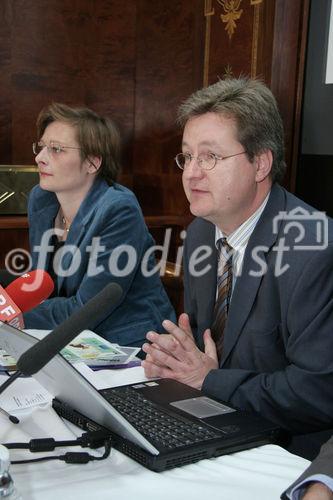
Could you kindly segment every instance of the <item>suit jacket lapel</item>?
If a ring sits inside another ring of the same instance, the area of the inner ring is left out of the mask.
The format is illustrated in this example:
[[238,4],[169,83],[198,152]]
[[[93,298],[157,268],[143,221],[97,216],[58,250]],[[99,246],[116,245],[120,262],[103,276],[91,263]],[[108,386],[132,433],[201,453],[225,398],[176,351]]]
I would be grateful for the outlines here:
[[[85,251],[85,249],[80,249],[80,244],[85,234],[85,226],[82,222],[81,217],[71,225],[71,229],[66,240],[66,246],[63,248],[65,252],[63,257],[61,260],[61,268],[65,271],[69,269],[73,262],[77,258],[82,260],[81,251]],[[57,284],[59,293],[60,291],[65,279],[69,276],[58,275]],[[68,249],[68,246],[71,246],[71,250]],[[72,266],[75,268],[77,267],[74,265]]]
[[237,279],[233,293],[229,311],[228,318],[224,334],[224,345],[223,354],[220,365],[222,368],[237,341],[244,325],[249,315],[254,302],[261,282],[263,278],[263,273],[258,273],[258,277],[253,275],[253,271],[259,271],[261,266],[255,263],[251,252],[256,248],[260,247],[263,248],[255,253],[261,260],[266,262],[267,253],[274,244],[277,238],[277,233],[273,233],[273,219],[279,212],[285,209],[285,197],[284,190],[277,185],[273,185],[269,199],[265,208],[251,236],[246,249],[244,257],[242,273]]
[[[35,255],[35,259],[34,266],[42,267],[47,270],[48,269],[51,255],[51,251],[46,251],[46,246],[50,244],[52,240],[51,239],[54,232],[54,220],[58,211],[59,205],[55,204],[50,204],[33,213],[32,217],[38,221],[38,233],[41,237],[38,245],[34,246],[31,250]],[[44,241],[45,236],[49,230],[49,236]],[[42,259],[45,258],[45,263],[40,260]],[[42,246],[44,248],[39,248]]]
[[198,309],[200,312],[200,317],[198,317],[198,324],[199,328],[197,341],[200,349],[204,350],[203,336],[202,338],[203,331],[211,326],[211,320],[213,313],[216,297],[217,269],[217,252],[215,244],[215,225],[206,222],[200,235],[200,242],[197,243],[197,246],[206,245],[212,249],[212,251],[207,259],[204,260],[202,268],[208,267],[208,271],[201,276],[196,278],[198,282],[197,287],[198,293],[197,297],[198,305]]
[[[80,252],[87,252],[87,247],[80,246],[86,234],[87,229],[92,223],[95,213],[95,208],[99,199],[109,187],[105,181],[101,179],[96,179],[91,188],[88,194],[82,203],[77,214],[76,214],[66,241],[66,246],[73,245],[74,251],[68,251],[66,252],[62,261],[62,267],[65,271],[67,268],[68,270],[75,258],[86,260]],[[57,281],[58,283],[58,291],[60,291],[64,281],[67,276],[59,276]]]

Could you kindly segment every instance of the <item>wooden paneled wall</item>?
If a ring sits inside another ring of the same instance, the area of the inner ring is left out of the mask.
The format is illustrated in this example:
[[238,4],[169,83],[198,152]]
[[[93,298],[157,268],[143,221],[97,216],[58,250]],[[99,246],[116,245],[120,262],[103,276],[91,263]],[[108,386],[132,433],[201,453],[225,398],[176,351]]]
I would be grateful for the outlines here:
[[134,189],[146,214],[181,214],[188,209],[181,185],[181,176],[172,159],[179,150],[180,134],[175,125],[176,109],[182,100],[202,84],[203,44],[204,17],[202,0],[181,1],[113,0],[47,0],[2,0],[0,7],[0,129],[0,164],[30,164],[32,160],[31,144],[35,138],[34,127],[37,114],[42,107],[52,101],[65,102],[72,105],[86,105],[101,113],[114,118],[121,128],[124,146],[122,182]]
[[284,119],[289,169],[285,184],[293,189],[297,159],[299,118],[301,107],[304,52],[307,30],[308,0],[46,0],[0,0],[0,164],[32,164],[31,144],[35,138],[35,121],[40,108],[54,100],[73,105],[84,105],[113,118],[119,124],[123,139],[123,169],[120,181],[134,190],[146,216],[163,217],[163,228],[168,217],[176,216],[187,223],[189,213],[181,182],[181,172],[176,168],[173,158],[180,149],[181,133],[175,122],[177,106],[192,92],[227,75],[249,75],[262,77],[272,88],[276,96]]
[[[287,135],[287,157],[292,171],[295,119],[300,91],[298,85],[303,72],[302,47],[306,25],[307,0],[159,0],[47,0],[2,0],[0,4],[0,164],[30,164],[32,160],[31,144],[35,137],[34,130],[35,119],[41,107],[52,101],[62,101],[75,105],[87,105],[99,112],[113,117],[120,126],[123,135],[124,153],[122,181],[136,192],[146,214],[180,215],[187,211],[187,204],[181,188],[180,174],[174,165],[173,158],[180,146],[180,133],[175,124],[176,110],[181,101],[193,91],[226,75],[248,74],[263,77],[273,89],[278,99],[284,118]],[[290,185],[291,173],[285,182]]]

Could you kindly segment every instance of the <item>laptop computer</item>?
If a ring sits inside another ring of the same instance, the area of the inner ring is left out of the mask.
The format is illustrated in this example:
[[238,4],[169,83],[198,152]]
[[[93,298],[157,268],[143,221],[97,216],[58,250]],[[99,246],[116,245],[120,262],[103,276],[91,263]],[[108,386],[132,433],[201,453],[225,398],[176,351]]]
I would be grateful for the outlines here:
[[[61,415],[85,429],[107,428],[111,433],[115,447],[151,470],[160,471],[209,458],[277,441],[281,430],[277,426],[258,415],[243,411],[210,397],[195,389],[170,379],[159,379],[106,389],[98,390],[88,381],[62,356],[58,354],[34,376],[55,398],[54,407]],[[0,322],[0,347],[16,359],[39,340],[30,335],[11,326]]]

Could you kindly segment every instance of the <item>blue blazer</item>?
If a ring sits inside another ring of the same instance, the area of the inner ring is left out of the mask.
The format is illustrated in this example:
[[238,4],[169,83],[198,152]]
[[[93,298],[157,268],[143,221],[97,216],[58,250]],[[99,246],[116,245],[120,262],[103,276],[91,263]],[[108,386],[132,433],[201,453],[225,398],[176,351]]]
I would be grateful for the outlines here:
[[[110,307],[108,317],[93,330],[110,341],[125,345],[141,346],[148,330],[161,331],[161,321],[166,318],[175,319],[175,314],[163,287],[158,273],[145,273],[144,269],[152,270],[155,264],[154,254],[149,251],[154,242],[145,224],[141,210],[134,193],[117,183],[111,187],[103,180],[97,178],[82,204],[72,224],[65,244],[63,248],[62,268],[68,271],[68,276],[59,276],[57,282],[57,295],[61,289],[61,295],[46,300],[32,310],[24,314],[26,328],[52,329],[59,324],[111,282],[118,282],[124,291],[120,304],[115,307]],[[50,254],[47,250],[51,235],[43,240],[46,230],[53,234],[54,221],[59,209],[59,203],[54,193],[43,190],[38,185],[32,189],[28,203],[29,235],[33,269],[40,268],[47,270],[50,262]],[[126,253],[124,245],[128,245],[129,253]]]
[[[224,337],[224,347],[219,369],[210,371],[202,385],[205,392],[242,408],[258,412],[294,433],[304,433],[333,427],[333,225],[331,219],[326,218],[328,241],[324,249],[319,249],[320,241],[316,241],[316,216],[302,218],[304,233],[301,237],[299,228],[289,224],[288,214],[294,210],[302,216],[302,210],[312,214],[315,210],[277,185],[273,185],[267,204],[251,236],[245,251],[242,274],[237,278],[233,292]],[[203,349],[203,331],[211,326],[216,293],[216,279],[217,257],[215,245],[215,225],[202,219],[196,219],[188,229],[184,252],[185,309],[189,314],[197,344]],[[210,264],[210,269],[202,277],[190,276],[188,265],[191,254],[199,245],[209,245],[212,250],[210,257],[197,266],[197,271]],[[280,275],[277,246],[283,244],[288,249],[283,252],[280,267],[290,266]],[[258,273],[263,263],[268,267],[264,274]]]

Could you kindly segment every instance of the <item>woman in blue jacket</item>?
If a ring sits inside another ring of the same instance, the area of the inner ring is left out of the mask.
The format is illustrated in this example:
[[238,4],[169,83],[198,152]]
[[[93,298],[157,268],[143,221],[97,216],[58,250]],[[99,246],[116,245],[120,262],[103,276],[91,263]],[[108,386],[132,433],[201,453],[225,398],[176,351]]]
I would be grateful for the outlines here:
[[49,272],[55,280],[55,295],[24,314],[25,328],[53,329],[112,281],[119,283],[124,291],[120,304],[110,309],[108,317],[93,330],[110,341],[125,345],[141,346],[148,330],[159,330],[163,319],[174,318],[174,313],[156,270],[153,249],[154,242],[146,226],[137,199],[131,191],[116,182],[119,166],[120,141],[118,132],[112,121],[84,108],[71,108],[65,105],[54,103],[41,111],[37,121],[37,132],[38,142],[32,145],[39,171],[40,183],[31,190],[28,204],[29,234],[33,269],[42,268]]

